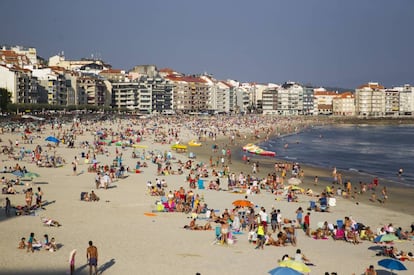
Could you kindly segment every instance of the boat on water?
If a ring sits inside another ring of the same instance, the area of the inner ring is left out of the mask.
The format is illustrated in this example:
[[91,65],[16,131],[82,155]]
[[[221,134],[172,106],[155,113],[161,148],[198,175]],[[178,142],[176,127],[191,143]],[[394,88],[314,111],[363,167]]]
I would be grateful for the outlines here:
[[202,145],[203,144],[195,141],[196,140],[192,140],[188,142],[188,145],[192,147],[198,147]]
[[243,146],[243,150],[249,152],[249,153],[263,156],[267,156],[274,157],[276,156],[276,152],[270,151],[265,150],[258,146],[254,144],[250,143]]

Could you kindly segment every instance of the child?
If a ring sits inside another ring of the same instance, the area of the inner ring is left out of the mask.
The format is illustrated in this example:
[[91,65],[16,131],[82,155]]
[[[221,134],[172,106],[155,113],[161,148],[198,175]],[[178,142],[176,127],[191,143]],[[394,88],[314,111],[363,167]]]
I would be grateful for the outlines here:
[[26,248],[26,242],[25,242],[26,240],[23,236],[18,244],[18,249],[22,249]]
[[37,242],[36,241],[34,237],[34,233],[32,233],[34,232],[30,233],[30,236],[28,240],[27,247],[27,252],[31,251],[32,253],[34,252],[33,243],[33,242]]

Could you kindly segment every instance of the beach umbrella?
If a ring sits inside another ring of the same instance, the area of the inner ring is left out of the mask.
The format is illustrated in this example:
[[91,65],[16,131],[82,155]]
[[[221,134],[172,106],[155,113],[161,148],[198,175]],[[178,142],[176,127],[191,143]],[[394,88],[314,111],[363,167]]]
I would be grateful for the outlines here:
[[279,266],[284,267],[288,267],[302,273],[308,273],[311,271],[309,267],[302,262],[293,260],[285,260],[280,262],[279,261]]
[[23,177],[26,178],[33,178],[31,179],[36,178],[41,176],[37,173],[33,172],[27,172],[29,173],[24,173]]
[[18,177],[23,177],[24,175],[24,173],[23,172],[19,170],[16,170],[12,172],[12,174]]
[[394,234],[389,233],[389,234],[380,235],[375,238],[374,241],[374,242],[378,243],[379,242],[389,242],[400,239]]
[[388,269],[390,269],[390,273],[394,270],[407,270],[407,268],[399,261],[391,258],[387,258],[387,259],[380,260],[378,263],[379,265]]
[[300,275],[303,274],[291,268],[287,267],[278,267],[269,271],[268,273],[272,275]]
[[237,201],[233,201],[232,203],[234,206],[245,207],[252,207],[254,206],[253,203],[247,200],[235,200]]
[[299,187],[295,185],[290,185],[283,188],[286,190],[298,191],[296,190],[298,190],[302,192],[304,191],[304,189]]
[[293,185],[298,185],[302,183],[302,181],[298,178],[293,177],[289,179],[288,180],[288,184]]
[[49,136],[44,140],[56,143],[59,143],[59,139],[55,138],[57,137],[51,136]]
[[135,148],[139,148],[144,149],[149,147],[147,145],[137,144],[135,144],[131,145]]

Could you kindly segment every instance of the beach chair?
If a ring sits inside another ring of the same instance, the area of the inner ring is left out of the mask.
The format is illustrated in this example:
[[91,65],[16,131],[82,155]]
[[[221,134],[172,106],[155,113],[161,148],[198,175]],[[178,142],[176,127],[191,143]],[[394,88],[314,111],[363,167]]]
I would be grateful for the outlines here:
[[215,238],[213,242],[212,243],[212,244],[216,244],[220,243],[221,237],[221,226],[216,226],[215,229]]
[[338,227],[336,231],[335,235],[333,235],[333,239],[336,240],[346,240],[345,230],[342,230],[344,229]]
[[337,225],[338,229],[341,228],[343,228],[344,223],[343,220],[337,220]]

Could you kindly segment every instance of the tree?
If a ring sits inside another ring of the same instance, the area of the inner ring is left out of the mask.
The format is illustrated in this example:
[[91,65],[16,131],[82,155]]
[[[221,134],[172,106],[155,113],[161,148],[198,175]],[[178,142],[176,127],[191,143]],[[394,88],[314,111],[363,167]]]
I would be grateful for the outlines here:
[[4,88],[0,88],[0,111],[7,111],[8,107],[8,104],[11,103],[11,94],[8,90]]

